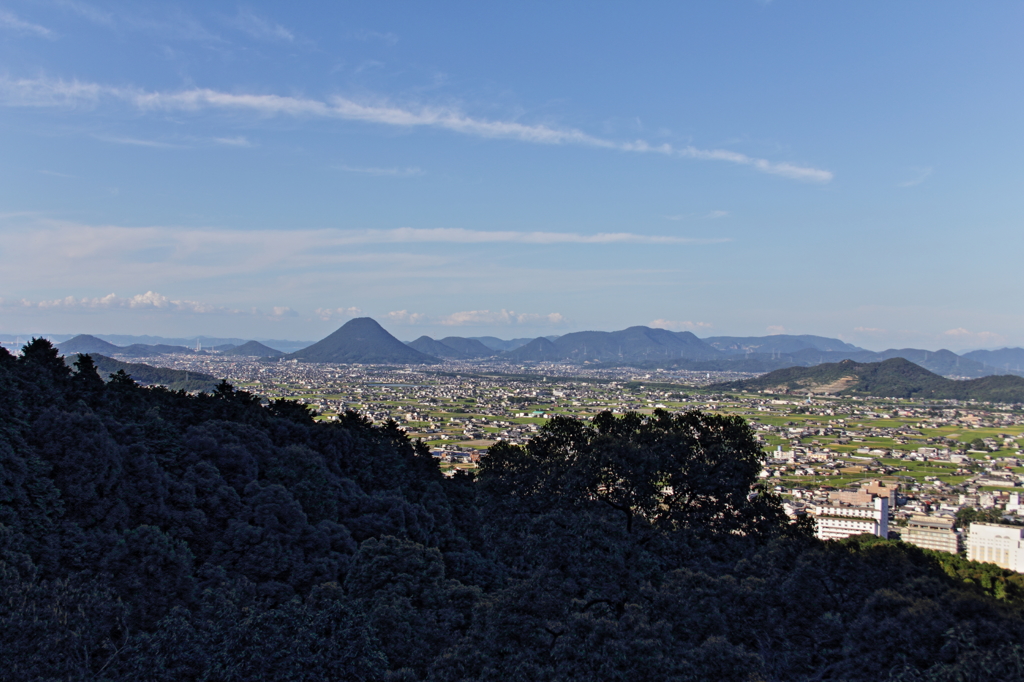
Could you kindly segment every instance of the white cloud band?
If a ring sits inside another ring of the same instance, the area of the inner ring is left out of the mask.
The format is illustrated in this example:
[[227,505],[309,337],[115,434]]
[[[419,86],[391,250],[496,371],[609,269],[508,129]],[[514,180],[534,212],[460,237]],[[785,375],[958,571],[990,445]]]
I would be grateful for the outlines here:
[[677,331],[682,331],[705,330],[709,329],[713,326],[711,323],[687,321],[677,321],[660,318],[647,323],[649,327]]
[[0,100],[9,106],[97,106],[104,98],[127,102],[141,110],[185,111],[218,110],[242,110],[269,116],[282,115],[301,117],[332,118],[399,127],[430,127],[478,137],[511,139],[537,144],[587,146],[634,153],[656,153],[674,157],[727,162],[750,167],[762,172],[799,180],[826,183],[832,180],[833,174],[826,170],[784,162],[774,162],[729,150],[696,148],[692,146],[678,147],[668,144],[653,145],[643,140],[623,143],[597,137],[576,129],[475,118],[452,107],[425,106],[404,108],[384,102],[366,103],[338,96],[324,100],[268,94],[229,93],[206,88],[161,92],[69,81],[39,78],[35,79],[0,79]]
[[148,291],[148,292],[125,298],[112,293],[105,296],[92,298],[68,296],[63,298],[37,301],[22,300],[12,301],[0,298],[0,309],[13,310],[24,310],[34,308],[42,310],[92,310],[129,309],[204,314],[217,313],[226,314],[239,313],[239,311],[188,300],[173,300],[159,293]]
[[24,21],[9,11],[0,10],[0,28],[7,29],[22,33],[35,35],[40,37],[49,38],[53,38],[53,32],[49,29],[43,26]]
[[540,314],[534,313],[519,313],[509,310],[502,309],[497,311],[485,310],[461,311],[438,317],[434,317],[421,313],[415,313],[404,310],[393,311],[384,316],[387,321],[398,324],[405,325],[430,324],[434,325],[466,327],[481,326],[489,327],[521,325],[534,327],[559,325],[566,320],[561,313]]

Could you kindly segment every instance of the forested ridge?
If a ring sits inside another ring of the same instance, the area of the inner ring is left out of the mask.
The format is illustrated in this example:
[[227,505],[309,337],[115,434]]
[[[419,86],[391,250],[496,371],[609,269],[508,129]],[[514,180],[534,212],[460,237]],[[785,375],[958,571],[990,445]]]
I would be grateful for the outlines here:
[[527,446],[493,446],[478,477],[444,478],[426,448],[389,423],[375,425],[350,412],[337,422],[317,423],[301,404],[261,401],[222,382],[210,395],[141,387],[121,372],[104,383],[87,355],[70,369],[47,341],[34,339],[17,358],[0,348],[0,678],[7,680],[655,680],[1024,680],[1024,604],[1015,577],[890,541],[860,539],[824,544],[782,513],[780,499],[755,485],[764,455],[742,419],[701,413],[599,416],[590,422],[553,418]]
[[1024,377],[1007,375],[955,380],[940,376],[902,357],[894,357],[878,362],[860,363],[849,359],[810,367],[789,367],[776,370],[755,378],[711,385],[708,389],[752,391],[765,389],[795,391],[826,391],[840,395],[852,395],[909,398],[974,400],[1011,403],[1024,401]]

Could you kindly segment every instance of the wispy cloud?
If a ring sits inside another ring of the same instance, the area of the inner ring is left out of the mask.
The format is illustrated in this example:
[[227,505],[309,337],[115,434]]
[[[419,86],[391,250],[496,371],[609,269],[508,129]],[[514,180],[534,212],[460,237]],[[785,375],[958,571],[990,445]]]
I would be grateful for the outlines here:
[[253,147],[252,143],[246,138],[243,136],[229,138],[221,137],[214,138],[214,141],[219,144],[238,147]]
[[360,308],[356,307],[338,307],[336,308],[319,308],[314,311],[315,316],[324,321],[343,319],[349,319],[360,316],[362,312]]
[[730,216],[730,211],[721,210],[714,210],[707,213],[696,213],[669,215],[663,216],[665,219],[673,221],[698,220],[714,220]]
[[64,178],[75,178],[76,176],[68,174],[53,171],[45,170],[40,170],[39,173],[50,176]]
[[967,345],[992,346],[1005,345],[1007,341],[1006,337],[1000,334],[988,331],[973,332],[961,327],[948,330],[942,333],[942,337],[948,340],[954,340],[961,346]]
[[390,311],[385,316],[386,320],[397,324],[414,325],[425,321],[429,318],[424,314],[418,313],[412,313],[406,310]]
[[564,322],[564,316],[559,313],[538,314],[534,313],[517,313],[511,310],[502,309],[497,311],[484,310],[464,311],[453,313],[437,320],[439,324],[450,326],[470,326],[523,325],[540,326],[557,325]]
[[76,0],[56,0],[57,5],[72,12],[77,15],[97,25],[108,27],[112,27],[115,22],[114,15],[108,12],[103,11],[89,4]]
[[391,32],[381,32],[363,29],[349,34],[352,39],[363,41],[379,41],[390,46],[397,44],[398,40],[398,36]]
[[221,313],[236,313],[241,312],[225,308],[188,300],[173,300],[159,293],[150,291],[130,297],[121,297],[113,293],[100,297],[93,298],[68,296],[63,298],[35,301],[23,299],[15,301],[0,299],[0,308],[15,309],[36,308],[46,310],[58,309],[69,310],[75,309],[80,310],[113,309],[159,310],[170,312],[184,312],[196,314]]
[[[683,246],[722,241],[623,233],[585,235],[580,233],[487,231],[456,228],[373,230],[304,229],[290,230],[239,230],[186,228],[171,226],[126,227],[45,220],[27,216],[11,216],[4,237],[5,248],[0,251],[0,267],[26,273],[116,272],[148,276],[159,268],[176,270],[180,277],[203,277],[219,271],[226,275],[280,268],[311,268],[385,258],[394,263],[406,256],[391,249],[385,254],[361,253],[350,248],[355,245],[442,244],[468,245],[510,243],[529,245],[586,244],[595,246],[628,244],[670,246]],[[430,255],[421,253],[414,257],[425,263],[430,262]]]
[[238,14],[229,22],[236,28],[254,38],[264,40],[293,42],[296,38],[292,31],[279,24],[258,15],[247,9],[240,9]]
[[50,0],[55,4],[98,26],[117,31],[128,31],[145,33],[167,39],[203,42],[210,44],[221,44],[225,41],[209,30],[198,20],[178,5],[170,3],[137,3],[121,6],[116,13],[104,10],[79,0]]
[[126,137],[100,135],[94,137],[101,141],[116,144],[157,148],[179,148],[178,145],[157,141]]
[[706,330],[712,328],[713,324],[704,322],[682,321],[676,321],[660,318],[647,323],[650,327],[670,330],[675,331],[683,331]]
[[294,318],[300,315],[289,306],[273,307],[268,313],[259,308],[238,309],[193,300],[172,298],[153,291],[148,291],[141,294],[125,297],[112,293],[99,297],[78,297],[74,296],[37,300],[0,298],[0,311],[11,313],[16,312],[78,312],[82,313],[106,311],[119,311],[141,313],[248,316],[272,319]]
[[375,167],[358,167],[346,165],[333,166],[334,169],[348,172],[376,176],[407,177],[424,175],[424,172],[419,167],[407,167],[403,168],[393,167],[389,168]]
[[[691,246],[723,240],[702,240],[631,233],[494,232],[459,228],[402,228],[390,230],[350,230],[328,229],[236,230],[171,226],[125,227],[50,220],[31,215],[0,216],[4,248],[0,249],[0,268],[10,281],[46,283],[46,288],[84,281],[115,290],[130,283],[145,282],[150,289],[169,283],[265,273],[302,273],[302,277],[312,277],[314,272],[336,272],[342,264],[354,272],[377,271],[384,277],[413,271],[437,277],[440,269],[459,257],[454,246],[513,244],[545,246],[558,245],[589,245],[595,249],[626,244],[649,245],[662,248]],[[447,246],[433,255],[421,246],[427,243]],[[455,268],[449,276],[456,277],[465,268]],[[408,252],[397,247],[409,244]]]
[[786,328],[781,325],[771,325],[766,328],[766,332],[770,335],[778,335],[786,333]]
[[43,26],[25,21],[8,11],[0,10],[0,29],[10,30],[21,33],[33,35],[46,38],[53,38],[54,34],[51,30]]
[[704,239],[672,236],[646,235],[631,233],[608,233],[586,234],[567,232],[484,231],[459,228],[399,228],[390,230],[341,231],[335,236],[339,243],[432,243],[474,244],[489,243],[553,244],[655,244],[674,245],[719,243],[732,241],[726,238]]
[[385,317],[387,321],[402,325],[433,325],[471,327],[513,326],[517,325],[530,326],[552,326],[561,324],[566,320],[561,313],[540,314],[536,313],[520,313],[510,310],[501,309],[496,311],[482,310],[462,311],[440,316],[434,316],[402,310],[389,312]]
[[902,188],[915,186],[921,184],[931,175],[933,170],[932,167],[915,167],[910,169],[912,175],[911,179],[898,183],[897,186]]
[[680,158],[726,162],[750,167],[761,172],[804,181],[827,183],[834,177],[830,171],[786,162],[775,162],[724,149],[701,149],[691,145],[679,147],[668,144],[651,144],[644,140],[621,142],[595,136],[573,128],[559,128],[541,124],[528,124],[510,120],[494,120],[475,118],[451,106],[427,106],[401,107],[384,101],[359,102],[338,95],[324,100],[268,94],[229,93],[206,88],[163,92],[106,86],[97,84],[39,78],[0,80],[0,101],[9,106],[96,106],[104,97],[127,102],[143,111],[164,111],[243,110],[267,116],[283,115],[297,117],[331,118],[404,128],[435,128],[477,137],[516,140],[535,144],[584,146],[631,153],[657,154]]

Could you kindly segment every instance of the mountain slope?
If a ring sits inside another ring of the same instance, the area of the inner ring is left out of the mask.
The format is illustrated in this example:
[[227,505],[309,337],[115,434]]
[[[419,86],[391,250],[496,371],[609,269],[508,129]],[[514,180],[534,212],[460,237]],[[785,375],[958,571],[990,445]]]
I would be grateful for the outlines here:
[[997,350],[981,350],[965,353],[961,357],[981,363],[1002,370],[1017,373],[1024,371],[1024,348],[1004,348]]
[[877,354],[877,360],[884,360],[896,357],[900,357],[926,368],[931,371],[943,375],[966,376],[975,377],[993,373],[993,368],[988,368],[982,363],[968,358],[964,358],[946,349],[932,351],[904,348],[906,349],[888,349]]
[[460,352],[469,357],[476,358],[490,357],[497,354],[497,352],[476,339],[451,336],[440,340],[441,343]]
[[553,342],[562,359],[578,362],[639,362],[685,358],[697,360],[705,360],[718,357],[720,352],[706,344],[689,332],[676,333],[662,329],[654,329],[643,326],[634,326],[621,331],[607,332],[588,331],[566,334]]
[[708,337],[702,340],[709,345],[728,354],[765,353],[769,354],[786,353],[792,353],[806,349],[811,349],[821,351],[838,351],[850,353],[865,350],[837,339],[812,335],[789,335],[782,334],[760,337],[730,337],[726,336]]
[[232,356],[251,356],[276,358],[284,356],[282,352],[269,347],[255,340],[251,340],[239,346],[233,347],[222,352],[221,355]]
[[116,353],[123,349],[120,347],[110,343],[91,335],[82,334],[57,345],[57,347],[64,355],[79,353],[103,353],[107,354]]
[[346,323],[332,334],[306,348],[285,356],[286,359],[296,359],[308,362],[336,363],[385,364],[436,364],[437,359],[411,348],[390,334],[371,318],[355,318]]
[[546,361],[555,361],[564,359],[562,355],[556,348],[553,342],[543,337],[539,337],[520,347],[502,354],[500,358],[515,362]]
[[414,341],[406,344],[411,348],[425,354],[439,358],[463,360],[469,358],[469,356],[447,345],[428,336],[424,335]]
[[164,344],[134,344],[124,347],[117,347],[110,353],[124,357],[149,357],[168,354],[196,354],[194,350],[184,346],[175,346]]
[[[219,382],[215,377],[203,373],[158,367],[140,363],[126,363],[100,354],[90,353],[99,375],[105,381],[109,380],[110,375],[122,370],[140,385],[161,385],[173,390],[212,392]],[[66,363],[71,364],[78,360],[80,354],[66,356]]]
[[719,351],[709,346],[688,331],[679,333],[642,326],[637,326],[613,332],[593,331],[574,332],[559,337],[552,342],[542,343],[537,339],[518,349],[507,352],[502,356],[514,360],[526,360],[530,359],[573,362],[578,363],[590,362],[613,363],[636,363],[666,361],[681,358],[698,361],[712,360],[723,356]]
[[[534,340],[530,338],[517,338],[509,340],[505,340],[490,336],[482,337],[470,337],[469,340],[478,341],[486,347],[496,352],[510,351],[521,347]],[[549,341],[558,337],[547,337]]]
[[792,367],[778,370],[754,379],[713,385],[709,388],[724,390],[766,391],[799,394],[827,393],[839,395],[857,395],[900,398],[969,399],[1002,402],[1024,402],[1024,378],[1009,376],[992,376],[967,380],[953,380],[940,376],[901,357],[895,357],[881,362],[861,363],[850,360],[807,367]]

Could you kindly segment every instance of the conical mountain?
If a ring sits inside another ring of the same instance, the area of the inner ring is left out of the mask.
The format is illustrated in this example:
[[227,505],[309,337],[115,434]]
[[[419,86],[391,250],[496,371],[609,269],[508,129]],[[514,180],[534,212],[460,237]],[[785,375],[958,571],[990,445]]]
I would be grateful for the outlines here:
[[285,356],[286,359],[299,359],[307,362],[377,364],[436,364],[438,359],[413,349],[390,334],[370,317],[352,319],[330,335],[308,347]]
[[222,352],[223,355],[251,356],[276,358],[285,355],[280,351],[269,347],[255,340],[251,340],[239,346],[235,346]]
[[81,334],[57,345],[57,347],[63,354],[68,355],[76,353],[88,354],[95,353],[108,354],[117,353],[122,350],[120,347],[110,343],[91,335]]
[[555,361],[564,359],[562,354],[558,352],[554,344],[546,338],[542,337],[538,337],[532,341],[514,350],[503,353],[502,358],[512,361]]

